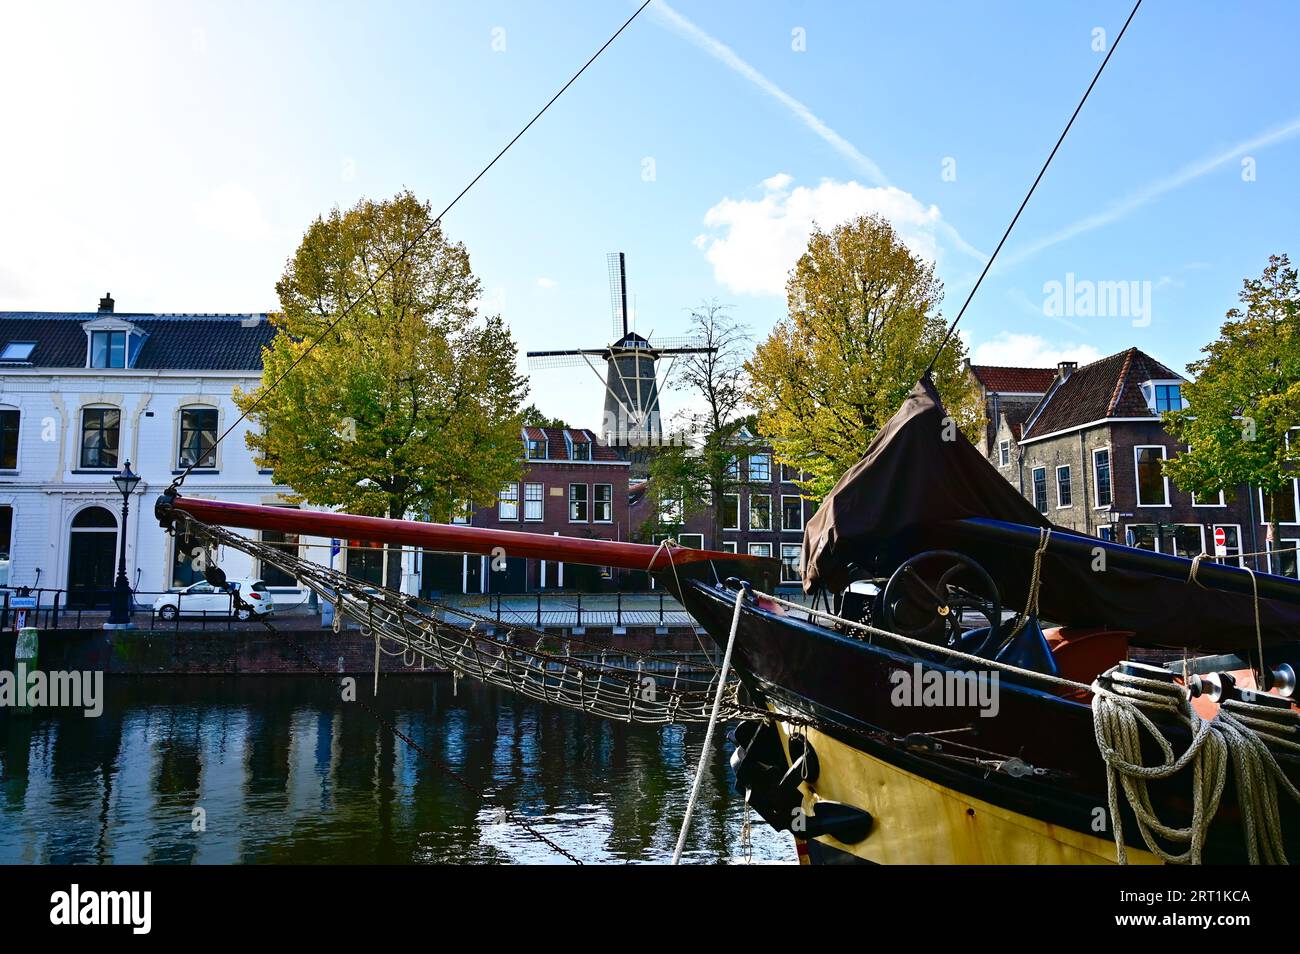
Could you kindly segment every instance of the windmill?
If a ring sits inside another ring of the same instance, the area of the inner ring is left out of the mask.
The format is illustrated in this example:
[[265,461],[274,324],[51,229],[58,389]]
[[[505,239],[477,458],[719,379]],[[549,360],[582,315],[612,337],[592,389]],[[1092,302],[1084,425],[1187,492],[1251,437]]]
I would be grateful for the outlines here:
[[[613,325],[613,342],[602,348],[527,352],[530,368],[537,369],[586,365],[604,385],[605,395],[602,433],[604,441],[613,446],[629,448],[655,446],[663,441],[660,417],[660,359],[668,358],[664,379],[679,355],[706,353],[713,350],[690,338],[653,339],[636,333],[629,325],[625,256],[618,252],[607,255]],[[603,376],[597,361],[604,361],[606,365]]]

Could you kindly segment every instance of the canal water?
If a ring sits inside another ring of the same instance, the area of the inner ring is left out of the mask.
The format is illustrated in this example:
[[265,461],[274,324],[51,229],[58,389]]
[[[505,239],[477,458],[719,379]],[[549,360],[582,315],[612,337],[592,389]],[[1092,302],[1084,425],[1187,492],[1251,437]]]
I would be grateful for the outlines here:
[[[342,702],[334,680],[314,676],[154,677],[107,679],[103,715],[86,719],[80,710],[0,711],[0,863],[568,863],[505,816],[502,805],[586,863],[665,862],[671,856],[703,740],[703,727],[652,727],[617,724],[521,699],[465,680],[412,676],[382,679],[377,700],[368,679],[358,680],[361,698],[489,800],[471,793],[356,704]],[[731,790],[728,743],[717,745],[692,828],[685,860],[697,863],[742,862],[742,800]],[[752,817],[752,857],[755,862],[795,862],[793,841]]]

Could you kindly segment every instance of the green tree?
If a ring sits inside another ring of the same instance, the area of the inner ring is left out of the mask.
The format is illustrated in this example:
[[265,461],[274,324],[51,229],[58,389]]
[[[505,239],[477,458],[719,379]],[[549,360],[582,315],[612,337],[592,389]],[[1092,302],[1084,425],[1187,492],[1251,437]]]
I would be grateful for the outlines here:
[[[777,459],[805,471],[804,489],[814,500],[823,498],[847,468],[858,461],[882,424],[892,416],[928,366],[947,330],[939,311],[943,284],[935,277],[933,265],[912,254],[885,218],[871,214],[845,222],[826,232],[817,227],[786,282],[788,312],[749,360],[750,402],[758,411],[758,432],[773,443]],[[974,441],[983,425],[983,411],[973,382],[963,369],[964,345],[955,335],[939,355],[932,378],[957,428]]]
[[[656,501],[653,530],[672,533],[694,514],[706,512],[711,518],[708,546],[720,546],[723,515],[721,503],[726,494],[735,493],[743,483],[743,474],[736,463],[747,447],[741,433],[746,423],[754,423],[745,413],[748,384],[745,362],[751,340],[747,327],[729,315],[728,308],[715,301],[703,303],[691,313],[692,339],[707,351],[679,357],[671,387],[688,393],[691,406],[676,417],[677,430],[668,445],[657,449],[650,463],[651,492]],[[663,523],[665,519],[678,519],[676,526]]]
[[[471,501],[495,500],[503,484],[520,476],[520,407],[527,385],[516,372],[517,346],[500,317],[477,315],[480,287],[463,244],[447,240],[426,204],[405,191],[385,202],[364,200],[344,213],[337,209],[312,223],[276,286],[283,312],[273,318],[279,332],[264,351],[263,384],[234,398],[261,428],[250,430],[246,443],[274,471],[276,481],[292,487],[297,500],[363,514],[400,518],[413,512],[442,522]],[[388,550],[384,580],[395,589],[400,583],[401,548]],[[413,241],[415,246],[371,289],[369,285]],[[271,387],[315,340],[319,342],[292,372]],[[325,329],[351,305],[353,309],[329,335]]]
[[1165,464],[1165,471],[1180,489],[1203,496],[1232,495],[1239,486],[1258,487],[1265,494],[1264,518],[1270,525],[1274,542],[1278,537],[1278,498],[1281,491],[1289,493],[1300,448],[1289,432],[1300,425],[1300,290],[1296,269],[1285,254],[1273,255],[1259,278],[1245,279],[1239,297],[1242,306],[1228,310],[1218,338],[1201,349],[1204,356],[1188,366],[1195,380],[1183,386],[1187,408],[1162,415],[1166,428],[1187,449]]
[[571,428],[570,424],[561,418],[547,416],[533,404],[529,404],[521,411],[522,423],[526,426],[560,428]]

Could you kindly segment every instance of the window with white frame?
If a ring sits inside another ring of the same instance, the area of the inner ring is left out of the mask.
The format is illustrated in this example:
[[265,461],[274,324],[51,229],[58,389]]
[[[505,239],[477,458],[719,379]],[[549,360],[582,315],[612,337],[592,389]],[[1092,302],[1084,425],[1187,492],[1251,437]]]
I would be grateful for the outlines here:
[[1225,495],[1222,490],[1218,492],[1217,497],[1211,496],[1204,498],[1194,493],[1192,495],[1192,505],[1195,507],[1222,507],[1226,506]]
[[206,407],[187,407],[180,410],[180,426],[177,464],[178,470],[190,467],[201,468],[215,468],[218,425],[218,409]]
[[1001,440],[998,446],[999,466],[1005,467],[1010,465],[1010,440]]
[[722,501],[721,525],[723,530],[738,530],[740,526],[740,498],[738,494],[723,494]]
[[782,523],[780,528],[784,531],[798,531],[803,529],[803,497],[796,495],[784,495],[780,498],[782,503],[781,516]]
[[750,455],[748,465],[748,479],[752,482],[771,482],[771,455],[766,453]]
[[543,483],[524,483],[524,521],[543,521],[544,487]]
[[1046,513],[1048,508],[1047,472],[1045,467],[1034,467],[1031,473],[1033,501],[1036,508],[1042,513]]
[[1139,445],[1134,447],[1135,467],[1135,479],[1137,495],[1137,507],[1169,506],[1168,480],[1163,471],[1166,449],[1163,445]]
[[90,341],[89,367],[104,369],[125,368],[127,355],[127,332],[123,330],[98,330],[91,332]]
[[120,432],[121,412],[117,407],[88,407],[83,410],[80,461],[80,467],[90,469],[116,469],[118,465],[118,452]]
[[768,530],[772,529],[771,514],[771,495],[763,495],[751,494],[749,498],[749,530]]
[[1260,524],[1267,525],[1270,521],[1270,516],[1274,517],[1279,524],[1297,524],[1296,487],[1297,482],[1293,480],[1290,486],[1284,488],[1273,494],[1265,494],[1262,490],[1258,491],[1260,506]]
[[1056,467],[1056,478],[1058,502],[1057,509],[1065,509],[1072,506],[1072,495],[1071,470],[1069,464]]
[[788,464],[782,463],[780,467],[781,482],[792,483],[803,479],[802,473],[799,469]]
[[499,496],[498,509],[498,518],[503,521],[517,521],[519,517],[519,485],[514,483],[503,485]]
[[1111,453],[1108,447],[1095,448],[1092,453],[1096,502],[1098,508],[1110,507],[1113,497],[1113,489],[1111,465]]
[[723,552],[733,553],[737,553],[737,545],[736,541],[724,541],[722,544],[722,548]]
[[750,543],[748,546],[749,555],[754,556],[768,558],[772,557],[772,545],[769,543]]
[[589,517],[588,506],[588,497],[589,489],[586,483],[570,483],[568,490],[569,522],[588,522]]
[[801,566],[801,546],[797,544],[782,544],[781,549],[781,583],[798,583],[802,581]]
[[681,533],[676,536],[677,541],[682,547],[700,550],[704,548],[702,533]]
[[600,523],[612,523],[613,484],[594,484],[593,521]]

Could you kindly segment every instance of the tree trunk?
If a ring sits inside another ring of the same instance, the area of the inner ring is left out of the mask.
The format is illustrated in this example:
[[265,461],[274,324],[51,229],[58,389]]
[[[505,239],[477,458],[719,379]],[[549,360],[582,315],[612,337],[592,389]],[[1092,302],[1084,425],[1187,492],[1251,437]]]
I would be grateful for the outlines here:
[[[385,546],[385,560],[384,583],[385,587],[396,592],[401,592],[402,580],[402,561],[404,550],[399,546]],[[388,516],[393,519],[402,519],[405,515],[405,508],[402,502],[398,500],[390,500]]]

